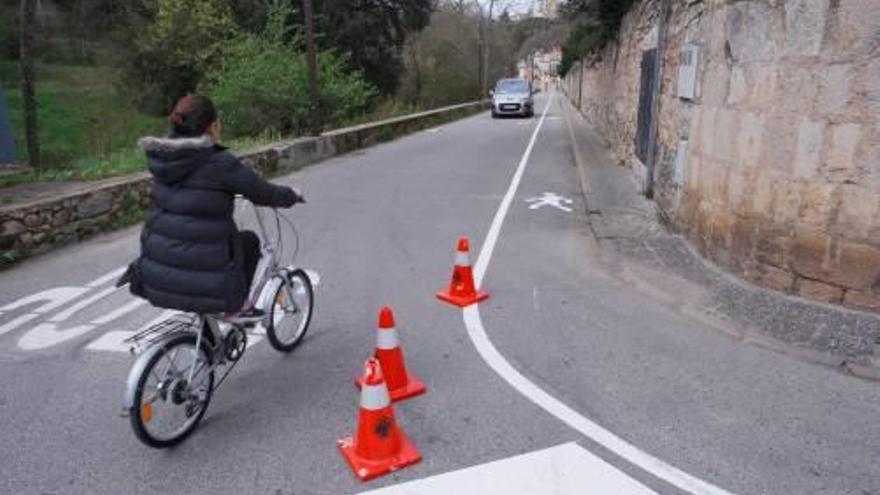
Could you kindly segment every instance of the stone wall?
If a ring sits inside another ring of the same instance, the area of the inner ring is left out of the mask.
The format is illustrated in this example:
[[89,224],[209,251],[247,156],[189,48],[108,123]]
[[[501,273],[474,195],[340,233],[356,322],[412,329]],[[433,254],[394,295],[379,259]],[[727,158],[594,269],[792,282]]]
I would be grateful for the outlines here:
[[[745,278],[768,287],[812,299],[880,312],[880,4],[873,0],[677,0],[670,2],[659,109],[658,164],[654,175],[657,206],[673,226],[685,234],[705,256]],[[600,63],[585,68],[582,77],[576,65],[562,85],[573,102],[581,92],[581,109],[640,180],[647,170],[634,153],[642,50],[657,46],[660,0],[644,0],[625,18],[618,44],[607,48]],[[679,71],[685,46],[697,47],[696,97],[687,100],[678,96]]]
[[[61,245],[72,243],[97,233],[130,224],[139,220],[150,203],[151,178],[146,172],[133,175],[88,183],[64,184],[61,190],[46,197],[24,203],[0,205],[0,267],[27,256],[42,253]],[[472,114],[485,108],[484,102],[472,102],[327,132],[318,137],[303,138],[285,141],[238,153],[244,163],[269,176],[283,174],[328,158]]]

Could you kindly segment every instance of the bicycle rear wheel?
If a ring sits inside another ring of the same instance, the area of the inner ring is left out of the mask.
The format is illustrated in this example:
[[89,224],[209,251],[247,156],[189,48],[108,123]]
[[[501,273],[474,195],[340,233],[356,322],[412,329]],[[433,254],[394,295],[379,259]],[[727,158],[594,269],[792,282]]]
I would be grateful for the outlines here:
[[[165,448],[178,444],[191,434],[205,413],[213,393],[214,377],[211,355],[206,343],[202,342],[200,351],[196,353],[196,335],[181,334],[161,344],[161,349],[150,358],[138,381],[129,415],[132,427],[138,439],[150,447]],[[195,367],[190,381],[191,366]]]
[[287,278],[278,286],[272,298],[272,304],[269,310],[266,332],[270,343],[275,349],[284,352],[289,352],[299,345],[307,332],[312,316],[314,300],[312,284],[308,276],[303,270],[297,269],[289,274]]

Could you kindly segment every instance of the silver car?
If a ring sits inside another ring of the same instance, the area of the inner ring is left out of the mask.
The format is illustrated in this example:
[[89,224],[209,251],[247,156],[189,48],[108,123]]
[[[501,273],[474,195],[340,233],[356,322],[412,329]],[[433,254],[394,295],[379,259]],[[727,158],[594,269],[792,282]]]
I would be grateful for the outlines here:
[[492,97],[492,105],[491,112],[493,118],[504,115],[515,115],[527,117],[533,116],[534,112],[533,107],[532,88],[529,82],[524,79],[501,79],[496,84],[495,88],[490,93]]

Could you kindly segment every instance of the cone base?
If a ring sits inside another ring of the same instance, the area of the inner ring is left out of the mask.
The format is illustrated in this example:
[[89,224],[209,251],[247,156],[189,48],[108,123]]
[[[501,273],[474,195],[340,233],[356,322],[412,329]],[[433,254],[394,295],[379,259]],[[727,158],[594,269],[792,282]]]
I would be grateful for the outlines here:
[[441,292],[436,294],[436,297],[442,301],[452,304],[459,307],[465,307],[484,301],[489,298],[489,294],[482,292],[478,292],[472,296],[468,297],[456,296],[446,292]]
[[[389,390],[389,395],[393,403],[396,402],[420,395],[426,392],[427,389],[425,384],[415,376],[412,374],[408,374],[408,383],[404,386],[393,390]],[[359,390],[362,385],[362,378],[357,376],[354,380],[355,385]]]
[[338,447],[341,453],[353,471],[355,476],[363,482],[382,476],[417,463],[421,461],[421,455],[409,439],[400,430],[401,444],[401,449],[396,455],[377,461],[365,459],[357,455],[353,436],[339,440]]

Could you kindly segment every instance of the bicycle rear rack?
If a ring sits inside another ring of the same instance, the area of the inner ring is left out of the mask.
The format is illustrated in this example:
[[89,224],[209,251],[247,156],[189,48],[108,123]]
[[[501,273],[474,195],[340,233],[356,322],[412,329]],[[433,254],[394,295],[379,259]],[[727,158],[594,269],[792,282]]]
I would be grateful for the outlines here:
[[174,315],[165,320],[152,325],[125,339],[123,343],[131,345],[130,350],[131,354],[138,354],[149,347],[154,343],[172,334],[186,332],[195,332],[198,319],[190,315],[178,314],[180,315]]

